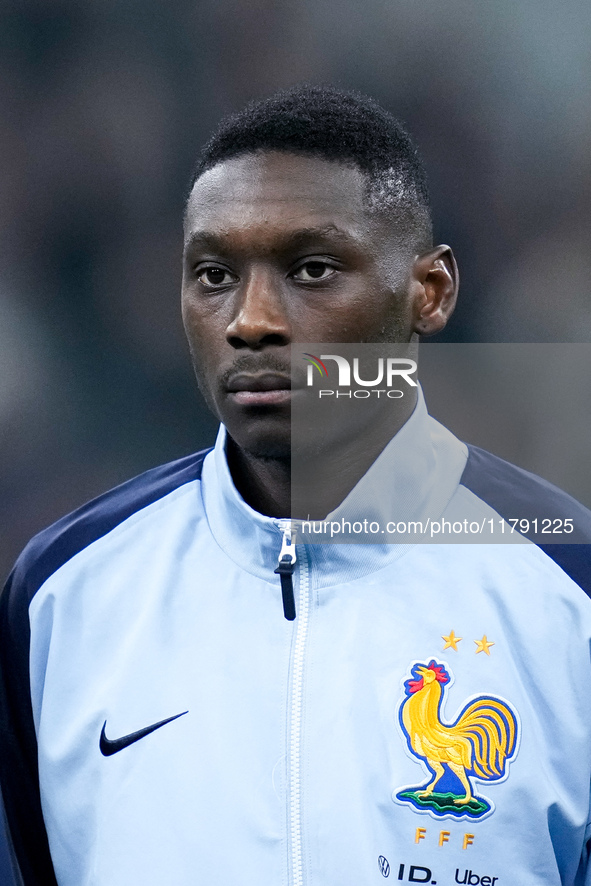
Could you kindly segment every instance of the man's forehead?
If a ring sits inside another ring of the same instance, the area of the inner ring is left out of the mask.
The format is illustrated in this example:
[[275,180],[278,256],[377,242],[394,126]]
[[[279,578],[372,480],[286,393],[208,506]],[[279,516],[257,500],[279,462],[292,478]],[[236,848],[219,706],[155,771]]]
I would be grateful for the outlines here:
[[266,219],[269,223],[294,228],[323,228],[331,226],[345,230],[367,223],[364,201],[366,180],[363,174],[357,167],[309,156],[272,151],[244,155],[222,162],[206,172],[197,180],[188,201],[185,222],[186,237],[203,230],[226,229],[234,224],[245,225],[259,225]]

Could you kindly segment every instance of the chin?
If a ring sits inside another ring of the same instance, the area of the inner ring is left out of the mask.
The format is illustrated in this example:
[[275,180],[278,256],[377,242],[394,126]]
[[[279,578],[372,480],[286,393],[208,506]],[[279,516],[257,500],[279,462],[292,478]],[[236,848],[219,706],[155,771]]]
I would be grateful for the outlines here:
[[286,461],[291,458],[291,447],[290,443],[283,443],[276,441],[261,441],[260,443],[245,450],[251,456],[260,460]]
[[258,427],[246,429],[242,428],[234,429],[227,426],[228,434],[237,448],[253,458],[264,460],[285,460],[291,458],[291,437],[290,428],[270,428]]

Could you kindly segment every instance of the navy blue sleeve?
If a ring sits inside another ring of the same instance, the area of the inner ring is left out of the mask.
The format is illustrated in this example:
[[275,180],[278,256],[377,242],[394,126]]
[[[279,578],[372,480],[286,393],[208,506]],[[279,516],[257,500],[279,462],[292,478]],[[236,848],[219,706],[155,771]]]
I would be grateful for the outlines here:
[[152,470],[124,484],[83,506],[36,536],[23,551],[0,596],[0,781],[8,830],[4,847],[17,858],[14,864],[14,882],[30,886],[57,886],[40,802],[37,744],[31,703],[29,661],[30,637],[29,606],[35,594],[48,578],[77,553],[105,535],[130,516],[179,487],[200,478],[205,451]]
[[[490,506],[506,520],[515,519],[528,519],[531,529],[523,534],[533,542],[563,569],[587,594],[591,596],[591,512],[568,494],[537,476],[474,446],[469,446],[469,457],[460,482]],[[564,520],[571,520],[574,528],[573,533],[555,532],[551,530],[564,524]]]
[[0,599],[0,776],[9,834],[24,883],[31,886],[52,886],[56,883],[41,808],[38,779],[37,746],[31,705],[29,675],[29,643],[28,596],[18,592],[19,571],[18,566],[10,577]]
[[22,880],[19,875],[17,880],[17,866],[13,854],[1,793],[0,795],[0,883],[4,886],[22,886]]

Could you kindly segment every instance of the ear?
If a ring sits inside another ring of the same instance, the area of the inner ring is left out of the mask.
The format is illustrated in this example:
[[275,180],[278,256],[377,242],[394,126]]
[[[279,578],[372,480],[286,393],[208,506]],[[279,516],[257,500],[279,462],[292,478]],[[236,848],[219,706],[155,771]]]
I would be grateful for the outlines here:
[[446,245],[440,245],[415,258],[412,271],[413,313],[413,331],[422,336],[431,336],[443,330],[455,307],[459,283],[458,268],[451,248]]

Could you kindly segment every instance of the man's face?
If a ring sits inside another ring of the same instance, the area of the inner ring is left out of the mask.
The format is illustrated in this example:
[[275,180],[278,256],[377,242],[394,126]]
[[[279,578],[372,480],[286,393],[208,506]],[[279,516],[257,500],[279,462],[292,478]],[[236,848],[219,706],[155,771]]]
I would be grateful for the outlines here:
[[364,203],[365,178],[357,168],[308,156],[270,151],[241,156],[219,164],[198,178],[190,197],[186,213],[182,297],[183,320],[198,381],[208,403],[238,446],[256,456],[278,457],[289,455],[291,397],[299,394],[290,390],[290,343],[295,342],[409,342],[413,333],[413,256],[397,242],[385,221],[369,213]]

